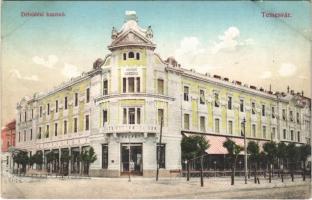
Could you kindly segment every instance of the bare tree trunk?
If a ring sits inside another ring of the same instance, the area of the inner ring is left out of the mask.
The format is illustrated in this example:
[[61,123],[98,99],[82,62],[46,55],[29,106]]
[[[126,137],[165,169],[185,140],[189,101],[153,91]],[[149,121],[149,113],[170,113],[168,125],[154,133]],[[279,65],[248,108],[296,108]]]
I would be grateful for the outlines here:
[[254,166],[254,182],[256,185],[257,181],[257,163],[255,163]]
[[272,168],[271,167],[271,163],[269,163],[269,183],[271,183],[272,173],[271,175]]
[[305,172],[306,174],[305,170],[306,171],[305,163],[307,162],[303,161],[303,181],[305,181],[306,177]]
[[187,163],[187,181],[189,181],[190,177],[190,173],[189,164],[189,160]]

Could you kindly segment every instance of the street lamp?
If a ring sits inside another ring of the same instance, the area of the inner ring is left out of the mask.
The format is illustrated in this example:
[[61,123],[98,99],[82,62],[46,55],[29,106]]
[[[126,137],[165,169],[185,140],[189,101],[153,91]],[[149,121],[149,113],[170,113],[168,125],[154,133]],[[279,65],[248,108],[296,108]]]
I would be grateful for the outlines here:
[[245,166],[244,170],[245,178],[245,184],[247,184],[247,152],[246,137],[246,128],[245,130],[246,125],[246,121],[245,116],[243,120],[242,124],[243,122],[244,137],[244,162]]

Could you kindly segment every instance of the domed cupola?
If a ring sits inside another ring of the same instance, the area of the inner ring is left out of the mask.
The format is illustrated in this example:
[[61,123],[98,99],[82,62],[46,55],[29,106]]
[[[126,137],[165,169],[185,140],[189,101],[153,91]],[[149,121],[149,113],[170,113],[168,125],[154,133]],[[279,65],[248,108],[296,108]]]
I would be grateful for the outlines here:
[[112,32],[111,39],[112,37],[112,42],[108,47],[111,51],[115,49],[120,48],[131,46],[136,47],[144,47],[149,48],[153,50],[156,48],[156,45],[152,42],[153,34],[152,30],[150,25],[147,29],[145,29],[141,28],[138,24],[138,19],[135,11],[126,11],[125,16],[125,22],[119,32],[115,27],[113,27]]

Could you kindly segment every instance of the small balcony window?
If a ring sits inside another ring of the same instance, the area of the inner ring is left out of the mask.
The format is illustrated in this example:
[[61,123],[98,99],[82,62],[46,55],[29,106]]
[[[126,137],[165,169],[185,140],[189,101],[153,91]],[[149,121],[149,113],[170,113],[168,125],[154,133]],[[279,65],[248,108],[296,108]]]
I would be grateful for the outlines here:
[[188,86],[184,86],[184,101],[188,101],[189,99],[189,87]]

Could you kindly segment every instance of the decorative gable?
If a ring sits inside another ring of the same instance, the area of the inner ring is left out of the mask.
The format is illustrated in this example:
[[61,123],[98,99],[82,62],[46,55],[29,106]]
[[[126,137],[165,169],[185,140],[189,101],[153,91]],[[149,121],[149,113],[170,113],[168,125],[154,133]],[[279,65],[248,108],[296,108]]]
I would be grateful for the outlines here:
[[141,46],[145,46],[152,47],[153,49],[155,48],[155,44],[151,42],[148,38],[145,37],[133,30],[130,30],[122,34],[114,40],[113,41],[109,47],[109,49],[113,49],[117,47],[127,46],[130,45]]

